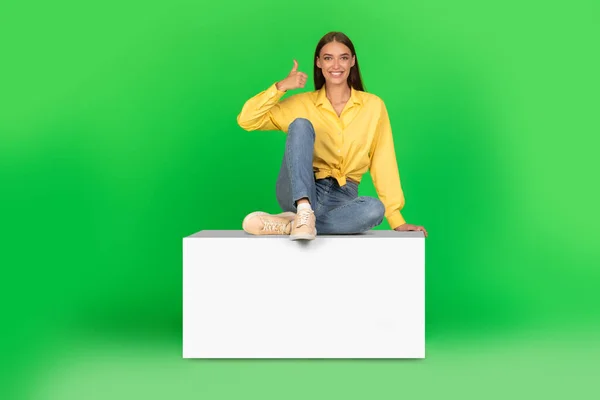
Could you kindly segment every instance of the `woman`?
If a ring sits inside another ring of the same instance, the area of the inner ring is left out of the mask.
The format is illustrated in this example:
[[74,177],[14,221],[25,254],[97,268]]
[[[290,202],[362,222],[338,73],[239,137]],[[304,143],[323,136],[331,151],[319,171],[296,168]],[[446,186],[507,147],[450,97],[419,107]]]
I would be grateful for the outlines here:
[[[355,234],[365,232],[380,224],[385,216],[392,229],[399,231],[422,231],[428,236],[424,227],[407,224],[401,214],[405,202],[399,176],[389,118],[384,102],[377,96],[364,91],[354,46],[348,37],[340,32],[330,32],[321,39],[316,48],[314,60],[314,77],[315,91],[297,94],[280,101],[287,91],[305,87],[308,75],[299,71],[296,60],[288,76],[250,99],[245,103],[237,119],[238,124],[247,131],[262,130],[280,130],[287,133],[284,157],[276,186],[277,201],[285,213],[274,215],[263,212],[254,212],[245,217],[242,225],[245,231],[254,235],[286,234],[293,240],[301,239],[312,240],[318,234]],[[358,196],[358,187],[363,174],[368,171],[369,170],[379,198]]]

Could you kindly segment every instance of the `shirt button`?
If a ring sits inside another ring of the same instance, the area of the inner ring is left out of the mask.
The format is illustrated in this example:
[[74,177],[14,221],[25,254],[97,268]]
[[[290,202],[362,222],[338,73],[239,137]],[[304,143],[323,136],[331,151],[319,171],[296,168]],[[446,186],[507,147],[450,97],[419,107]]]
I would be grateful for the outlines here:
[[338,149],[338,153],[342,152],[340,151],[342,150]]

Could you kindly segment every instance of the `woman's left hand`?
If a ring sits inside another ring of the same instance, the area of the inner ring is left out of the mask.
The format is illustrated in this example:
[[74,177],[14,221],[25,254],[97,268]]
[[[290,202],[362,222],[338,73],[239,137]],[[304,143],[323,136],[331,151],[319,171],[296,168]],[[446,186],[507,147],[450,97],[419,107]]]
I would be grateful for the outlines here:
[[428,235],[426,230],[423,226],[419,226],[405,223],[405,224],[399,226],[394,229],[396,231],[423,231],[426,238]]

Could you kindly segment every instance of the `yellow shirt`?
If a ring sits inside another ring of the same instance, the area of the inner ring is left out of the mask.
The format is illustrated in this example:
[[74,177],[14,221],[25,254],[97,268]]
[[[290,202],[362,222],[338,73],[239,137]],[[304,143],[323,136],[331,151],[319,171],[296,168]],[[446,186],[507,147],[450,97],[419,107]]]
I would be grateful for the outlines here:
[[379,198],[385,206],[385,216],[392,229],[405,223],[401,213],[405,201],[399,175],[389,117],[384,103],[377,95],[351,89],[351,96],[339,118],[326,96],[325,85],[320,90],[296,94],[281,100],[286,92],[279,91],[275,84],[246,101],[237,119],[239,126],[248,131],[261,130],[279,130],[287,133],[289,126],[295,118],[305,118],[311,121],[316,134],[313,164],[316,179],[333,176],[341,186],[345,185],[347,177],[359,183],[364,173],[369,171]]

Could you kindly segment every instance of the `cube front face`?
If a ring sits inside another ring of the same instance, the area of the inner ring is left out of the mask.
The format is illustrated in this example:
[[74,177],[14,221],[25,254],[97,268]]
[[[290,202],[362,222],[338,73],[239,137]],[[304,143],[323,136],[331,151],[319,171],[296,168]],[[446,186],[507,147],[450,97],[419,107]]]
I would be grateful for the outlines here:
[[320,237],[308,243],[294,242],[284,237],[259,238],[238,236],[234,237],[186,237],[183,246],[183,358],[423,358],[425,354],[425,301],[424,238],[414,237]]

